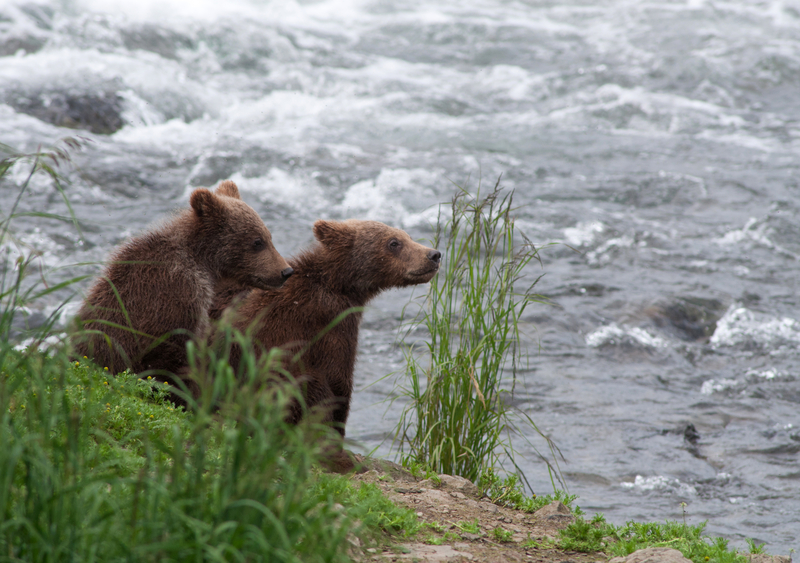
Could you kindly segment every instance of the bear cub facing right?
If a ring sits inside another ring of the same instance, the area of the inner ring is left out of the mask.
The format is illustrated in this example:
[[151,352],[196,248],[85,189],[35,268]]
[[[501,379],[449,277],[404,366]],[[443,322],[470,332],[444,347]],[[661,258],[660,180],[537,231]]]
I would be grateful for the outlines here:
[[[341,222],[319,220],[313,226],[318,245],[288,260],[295,273],[280,289],[254,290],[242,298],[234,284],[224,284],[211,310],[222,311],[226,303],[234,300],[233,327],[243,332],[250,327],[254,339],[264,351],[278,346],[287,351],[286,359],[301,351],[299,360],[284,366],[301,385],[307,408],[321,407],[325,414],[323,421],[333,424],[343,439],[351,401],[361,310],[370,300],[386,289],[426,283],[439,271],[441,252],[415,242],[403,231],[375,221],[348,220]],[[353,466],[352,460],[340,449],[329,460],[330,467],[339,472],[349,471]],[[297,424],[303,412],[300,405],[293,404],[286,420]],[[322,333],[338,316],[352,308],[356,308],[327,333]],[[234,347],[231,351],[230,364],[237,370],[240,351]]]
[[221,279],[234,279],[245,286],[267,289],[281,286],[292,273],[291,267],[273,246],[270,233],[256,212],[241,199],[237,186],[232,181],[224,181],[215,192],[200,187],[191,194],[190,207],[155,229],[133,238],[113,252],[103,273],[91,287],[77,316],[83,329],[72,338],[78,357],[86,356],[115,373],[129,368],[136,372],[147,370],[177,372],[186,366],[186,342],[193,337],[206,338],[209,326],[208,312],[214,297],[214,288]]

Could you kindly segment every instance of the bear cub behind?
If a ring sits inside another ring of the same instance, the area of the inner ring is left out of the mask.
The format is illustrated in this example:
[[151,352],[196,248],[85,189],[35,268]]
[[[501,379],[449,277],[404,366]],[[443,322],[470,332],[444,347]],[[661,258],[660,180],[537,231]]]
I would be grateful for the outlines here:
[[115,373],[129,368],[136,372],[147,370],[163,370],[174,373],[186,364],[186,342],[193,337],[206,337],[209,325],[208,312],[214,297],[214,287],[221,279],[230,278],[244,285],[265,289],[280,287],[294,271],[272,245],[271,234],[255,211],[241,200],[238,188],[233,182],[225,181],[213,192],[204,188],[197,189],[190,195],[190,207],[162,225],[131,239],[113,252],[103,273],[91,287],[76,317],[83,329],[73,337],[76,355],[86,356]]

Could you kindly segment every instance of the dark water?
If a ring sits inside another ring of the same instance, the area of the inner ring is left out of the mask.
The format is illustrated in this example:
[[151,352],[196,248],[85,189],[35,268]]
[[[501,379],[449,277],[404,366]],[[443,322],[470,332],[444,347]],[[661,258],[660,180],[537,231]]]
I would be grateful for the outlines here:
[[[257,2],[224,3],[53,1],[40,3],[1,3],[0,11],[0,141],[28,151],[70,133],[94,140],[79,156],[68,190],[86,239],[59,223],[25,219],[16,223],[20,239],[42,250],[41,262],[53,280],[88,271],[75,263],[101,261],[113,246],[184,203],[191,188],[232,178],[271,228],[279,250],[290,255],[311,240],[310,224],[317,218],[372,218],[405,228],[417,238],[429,237],[437,203],[451,199],[454,182],[487,188],[500,174],[521,205],[517,226],[535,241],[568,243],[546,249],[540,290],[553,305],[533,307],[525,319],[531,363],[516,401],[562,449],[567,484],[587,513],[602,511],[610,521],[680,519],[685,501],[687,519],[744,546],[744,537],[768,542],[768,552],[784,554],[800,545],[800,307],[796,281],[800,275],[800,3],[796,1],[516,2]],[[399,314],[411,293],[395,291],[379,298],[365,320],[349,436],[390,456],[390,436],[400,405],[387,403],[398,382],[385,374],[403,369],[403,354],[396,342]],[[37,178],[23,208],[63,213],[63,204],[46,181]],[[549,477],[533,451],[520,439],[525,471],[538,493],[550,490]],[[26,172],[18,168],[0,190],[5,209]],[[685,435],[690,424],[700,436],[692,443]]]

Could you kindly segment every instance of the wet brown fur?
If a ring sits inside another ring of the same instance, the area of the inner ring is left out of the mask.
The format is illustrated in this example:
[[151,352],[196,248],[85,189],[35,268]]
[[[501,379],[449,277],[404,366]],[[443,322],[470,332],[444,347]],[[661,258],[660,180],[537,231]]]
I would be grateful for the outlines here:
[[[288,261],[295,273],[281,289],[254,290],[242,298],[233,326],[243,331],[255,321],[254,340],[265,349],[282,347],[295,354],[326,328],[337,316],[351,308],[363,307],[383,290],[428,282],[438,272],[440,253],[413,241],[407,233],[378,222],[350,220],[342,222],[320,221],[315,222],[314,232],[319,244]],[[298,362],[286,367],[295,378],[303,384],[307,408],[321,407],[326,410],[325,422],[332,423],[344,438],[351,399],[360,320],[363,314],[359,311],[348,315],[331,330],[311,345]],[[226,301],[241,296],[234,284],[222,284],[215,307],[220,312]],[[289,422],[297,423],[302,415],[299,405],[295,405],[288,417]],[[235,369],[238,364],[237,350],[232,350],[231,362]],[[338,470],[350,469],[344,459]]]
[[[163,370],[174,373],[186,364],[186,342],[193,337],[206,337],[208,326],[208,312],[214,296],[214,287],[222,278],[232,279],[243,285],[264,288],[278,287],[283,284],[289,265],[273,246],[270,233],[255,211],[241,200],[237,186],[231,181],[221,183],[215,192],[200,187],[191,194],[190,206],[162,225],[127,242],[113,252],[102,275],[90,289],[77,316],[82,328],[95,333],[78,332],[74,338],[76,356],[87,356],[114,373],[130,368],[134,371]],[[113,288],[118,292],[129,318],[123,312]],[[156,345],[157,338],[172,332],[166,340]]]

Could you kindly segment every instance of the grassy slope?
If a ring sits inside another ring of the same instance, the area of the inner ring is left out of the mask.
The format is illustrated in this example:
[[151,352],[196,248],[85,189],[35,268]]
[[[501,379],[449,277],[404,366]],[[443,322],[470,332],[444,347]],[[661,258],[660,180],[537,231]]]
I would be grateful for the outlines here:
[[0,441],[5,452],[0,458],[0,560],[55,561],[163,560],[348,561],[348,533],[368,541],[417,530],[416,518],[411,511],[394,506],[372,485],[351,486],[345,478],[318,473],[312,466],[317,453],[308,443],[318,443],[314,427],[286,427],[276,406],[250,400],[224,405],[219,413],[187,413],[165,400],[167,393],[160,384],[128,374],[112,377],[92,365],[39,354],[23,355],[6,349],[0,360]]

